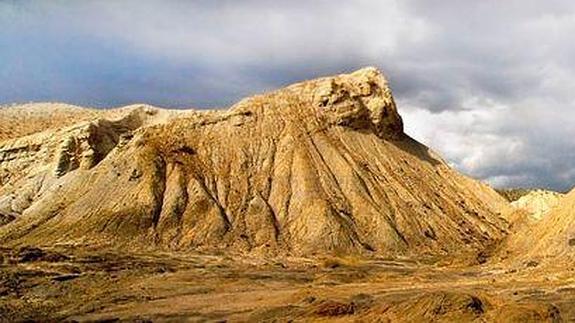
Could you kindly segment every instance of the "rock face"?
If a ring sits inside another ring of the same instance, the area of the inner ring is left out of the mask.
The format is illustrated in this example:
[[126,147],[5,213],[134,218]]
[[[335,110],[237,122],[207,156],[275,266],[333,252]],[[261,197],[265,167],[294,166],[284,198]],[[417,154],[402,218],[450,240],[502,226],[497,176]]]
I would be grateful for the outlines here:
[[[403,133],[403,125],[386,80],[377,69],[367,68],[353,73],[299,83],[277,91],[244,99],[226,111],[188,111],[166,115],[159,109],[100,112],[99,119],[65,128],[60,127],[0,142],[1,185],[0,190],[0,243],[10,245],[84,244],[133,248],[200,249],[263,253],[288,253],[297,255],[361,253],[387,256],[450,255],[481,250],[505,236],[507,225],[501,214],[508,204],[495,191],[450,169],[438,156]],[[113,114],[117,119],[103,119],[104,113]]]

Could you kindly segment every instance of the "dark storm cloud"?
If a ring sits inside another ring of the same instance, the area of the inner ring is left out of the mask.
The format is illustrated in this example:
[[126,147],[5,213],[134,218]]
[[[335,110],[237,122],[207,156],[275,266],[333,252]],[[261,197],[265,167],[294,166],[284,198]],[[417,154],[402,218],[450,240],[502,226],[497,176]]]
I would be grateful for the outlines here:
[[228,105],[244,96],[282,86],[302,79],[348,71],[367,65],[379,66],[389,78],[410,134],[438,150],[459,169],[500,186],[513,185],[545,186],[560,189],[570,188],[575,181],[574,153],[575,115],[573,92],[575,85],[575,42],[570,41],[575,31],[575,5],[570,1],[372,1],[362,0],[342,2],[324,1],[40,1],[0,1],[0,103],[31,101],[64,101],[83,105],[107,107],[143,101],[162,106],[220,107]]

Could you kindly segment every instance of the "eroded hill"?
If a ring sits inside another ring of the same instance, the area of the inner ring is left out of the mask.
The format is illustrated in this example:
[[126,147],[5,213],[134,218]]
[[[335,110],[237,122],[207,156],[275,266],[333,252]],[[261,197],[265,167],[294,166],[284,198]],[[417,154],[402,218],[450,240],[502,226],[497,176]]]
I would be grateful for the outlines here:
[[406,255],[476,253],[505,236],[507,224],[501,214],[508,204],[490,188],[451,169],[435,154],[403,133],[403,125],[386,80],[378,70],[367,68],[356,72],[299,83],[277,91],[245,99],[225,111],[168,113],[151,107],[131,109],[114,119],[96,113],[93,120],[64,127],[50,125],[45,131],[0,142],[1,166],[0,215],[4,224],[0,229],[0,241],[6,245],[39,244],[71,244],[136,248],[199,249],[310,255],[320,253],[357,253],[395,256]]

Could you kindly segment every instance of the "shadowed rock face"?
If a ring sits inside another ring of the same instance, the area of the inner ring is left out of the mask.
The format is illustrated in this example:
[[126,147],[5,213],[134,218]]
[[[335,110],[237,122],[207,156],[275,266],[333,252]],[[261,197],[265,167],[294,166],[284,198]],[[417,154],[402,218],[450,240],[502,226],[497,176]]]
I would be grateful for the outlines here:
[[[387,256],[410,255],[443,255],[478,251],[502,238],[506,231],[506,223],[500,216],[508,204],[490,188],[457,173],[432,152],[403,133],[403,125],[386,81],[377,69],[367,68],[353,73],[299,83],[277,91],[244,99],[226,111],[186,111],[167,115],[161,110],[148,107],[145,114],[141,109],[125,109],[111,120],[90,121],[90,131],[77,133],[80,126],[53,129],[0,143],[0,154],[15,156],[1,159],[0,217],[5,224],[0,227],[0,242],[9,245],[34,244],[83,244],[137,248],[198,249],[305,255],[328,253],[361,253]],[[15,146],[23,152],[14,155]]]

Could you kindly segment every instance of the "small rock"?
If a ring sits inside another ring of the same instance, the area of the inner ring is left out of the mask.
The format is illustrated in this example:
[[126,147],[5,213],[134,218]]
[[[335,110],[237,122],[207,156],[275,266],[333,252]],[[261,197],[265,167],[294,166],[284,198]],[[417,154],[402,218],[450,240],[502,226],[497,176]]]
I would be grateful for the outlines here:
[[26,246],[26,247],[19,248],[21,249],[17,252],[18,261],[21,262],[29,262],[36,261],[42,258],[45,254],[42,249],[33,247]]
[[531,260],[527,262],[525,266],[529,268],[533,268],[538,266],[539,264],[539,262],[532,260]]
[[62,281],[66,281],[78,278],[81,275],[77,274],[63,274],[65,275],[61,275],[53,277],[52,280],[62,282]]

